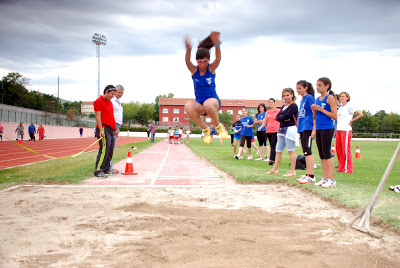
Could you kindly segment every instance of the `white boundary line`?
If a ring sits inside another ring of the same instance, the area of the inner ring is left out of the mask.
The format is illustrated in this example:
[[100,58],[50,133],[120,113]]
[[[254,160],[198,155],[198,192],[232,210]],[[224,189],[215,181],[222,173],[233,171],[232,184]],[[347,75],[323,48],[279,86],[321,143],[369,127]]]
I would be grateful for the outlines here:
[[153,178],[150,184],[150,185],[154,185],[155,181],[159,175],[160,172],[163,167],[166,160],[168,156],[171,145],[170,143],[168,146],[168,147],[167,151],[163,160],[160,166],[155,175],[155,178]]

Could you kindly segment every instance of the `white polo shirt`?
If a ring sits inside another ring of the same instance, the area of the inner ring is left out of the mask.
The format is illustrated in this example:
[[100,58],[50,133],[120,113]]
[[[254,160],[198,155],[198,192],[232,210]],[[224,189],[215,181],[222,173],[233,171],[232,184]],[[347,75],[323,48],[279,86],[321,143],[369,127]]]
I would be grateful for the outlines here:
[[352,128],[349,124],[350,122],[353,118],[354,112],[356,111],[348,102],[344,107],[343,105],[338,109],[337,114],[337,130],[340,131],[348,131],[352,130]]
[[120,99],[119,99],[114,96],[111,100],[111,101],[113,105],[113,110],[115,121],[117,124],[121,125],[123,122],[123,108],[121,104]]

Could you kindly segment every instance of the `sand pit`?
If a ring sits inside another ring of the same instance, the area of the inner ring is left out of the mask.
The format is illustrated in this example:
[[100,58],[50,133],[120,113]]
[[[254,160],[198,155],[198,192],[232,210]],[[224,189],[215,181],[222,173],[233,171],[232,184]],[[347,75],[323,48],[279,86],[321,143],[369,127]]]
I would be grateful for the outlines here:
[[232,186],[192,187],[149,187],[113,188],[107,187],[85,188],[69,188],[23,187],[0,193],[0,267],[342,267],[400,267],[400,236],[374,227],[385,234],[380,240],[346,227],[346,219],[350,219],[353,214],[343,209],[337,208],[313,195],[296,188],[284,185]]

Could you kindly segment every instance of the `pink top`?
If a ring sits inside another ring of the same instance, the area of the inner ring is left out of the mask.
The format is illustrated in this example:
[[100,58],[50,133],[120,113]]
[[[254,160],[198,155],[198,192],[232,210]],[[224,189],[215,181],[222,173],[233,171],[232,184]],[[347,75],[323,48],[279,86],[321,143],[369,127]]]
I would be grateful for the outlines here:
[[276,133],[279,131],[280,123],[281,122],[276,121],[276,117],[280,110],[277,108],[276,107],[274,111],[270,110],[268,110],[266,116],[267,124],[266,133]]

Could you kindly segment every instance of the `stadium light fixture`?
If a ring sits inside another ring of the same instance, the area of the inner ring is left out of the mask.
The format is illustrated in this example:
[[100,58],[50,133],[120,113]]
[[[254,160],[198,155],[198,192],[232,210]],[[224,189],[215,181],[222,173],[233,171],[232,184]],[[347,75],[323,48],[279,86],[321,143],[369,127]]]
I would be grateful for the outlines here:
[[106,36],[101,34],[95,33],[92,38],[92,42],[96,45],[96,56],[98,59],[98,78],[97,82],[98,90],[98,98],[100,95],[100,45],[106,45],[107,41],[107,37]]

